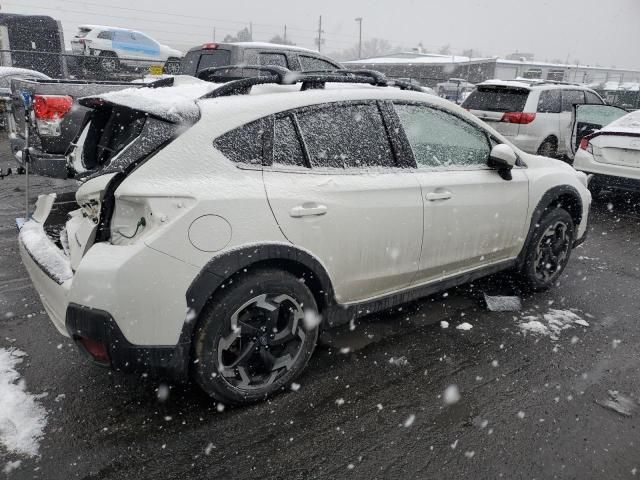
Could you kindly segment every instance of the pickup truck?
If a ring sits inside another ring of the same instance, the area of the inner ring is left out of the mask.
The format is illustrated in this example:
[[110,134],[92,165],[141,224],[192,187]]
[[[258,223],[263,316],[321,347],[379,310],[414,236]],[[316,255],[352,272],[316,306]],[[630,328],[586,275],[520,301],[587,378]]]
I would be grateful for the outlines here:
[[14,121],[10,122],[9,134],[11,150],[18,163],[18,170],[24,170],[24,150],[28,140],[29,154],[29,167],[30,173],[57,178],[69,178],[74,176],[74,172],[68,168],[66,154],[72,143],[87,120],[90,109],[79,104],[76,99],[87,96],[95,96],[111,91],[144,86],[140,83],[118,82],[104,82],[73,80],[12,79],[11,84],[11,113]]

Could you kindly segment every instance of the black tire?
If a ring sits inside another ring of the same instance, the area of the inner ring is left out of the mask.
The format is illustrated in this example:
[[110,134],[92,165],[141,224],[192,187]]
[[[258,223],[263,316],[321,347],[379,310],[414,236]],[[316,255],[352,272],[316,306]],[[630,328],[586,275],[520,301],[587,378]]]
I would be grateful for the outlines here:
[[164,73],[167,74],[171,75],[175,75],[179,74],[181,62],[179,58],[171,57],[170,56],[165,63],[164,68]]
[[543,156],[551,158],[557,158],[557,153],[558,147],[557,140],[551,137],[546,139],[545,139],[538,149],[537,154]]
[[290,273],[273,269],[265,269],[241,274],[211,299],[201,314],[194,341],[194,365],[193,374],[196,381],[205,392],[217,400],[229,404],[248,404],[262,400],[285,388],[301,373],[313,353],[317,340],[319,327],[315,325],[307,328],[304,321],[304,312],[311,311],[317,314],[317,305],[312,294],[303,282]]
[[100,70],[107,73],[113,73],[117,71],[119,67],[119,63],[116,52],[102,51],[99,56],[98,65]]
[[529,243],[526,250],[523,265],[519,273],[526,286],[533,291],[543,291],[553,286],[564,270],[569,260],[575,236],[575,228],[571,215],[565,210],[558,207],[545,213],[539,222]]

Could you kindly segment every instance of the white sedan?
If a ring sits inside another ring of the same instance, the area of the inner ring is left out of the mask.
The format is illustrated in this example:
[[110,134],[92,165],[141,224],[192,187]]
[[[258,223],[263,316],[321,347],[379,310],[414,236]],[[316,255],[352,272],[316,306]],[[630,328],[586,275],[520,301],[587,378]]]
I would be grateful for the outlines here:
[[[594,192],[598,192],[602,189],[631,190],[640,191],[640,110],[622,116],[598,130],[582,138],[575,156],[574,165],[576,169],[593,175],[590,182],[590,189]],[[584,125],[597,123],[595,117],[599,112],[590,112],[582,114],[578,111],[577,129]],[[610,115],[619,115],[624,112],[610,110]],[[594,117],[589,120],[588,116]]]

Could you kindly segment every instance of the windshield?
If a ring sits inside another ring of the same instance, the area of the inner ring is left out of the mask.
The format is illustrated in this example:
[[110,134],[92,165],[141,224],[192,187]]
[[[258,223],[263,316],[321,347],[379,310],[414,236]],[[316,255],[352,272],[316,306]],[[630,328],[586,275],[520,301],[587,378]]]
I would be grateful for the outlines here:
[[188,52],[182,62],[182,73],[189,75],[193,75],[207,68],[226,66],[230,64],[230,59],[231,53],[229,50],[217,49],[215,50],[201,50]]

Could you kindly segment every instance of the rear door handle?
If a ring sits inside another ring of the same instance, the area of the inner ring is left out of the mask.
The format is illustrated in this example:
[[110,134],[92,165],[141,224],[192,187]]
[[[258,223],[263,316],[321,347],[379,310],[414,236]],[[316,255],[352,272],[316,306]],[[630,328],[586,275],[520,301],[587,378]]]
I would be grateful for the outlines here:
[[449,191],[439,191],[435,192],[430,192],[425,195],[425,198],[430,201],[445,200],[449,199],[452,197],[452,193]]
[[293,207],[290,211],[290,216],[296,218],[307,216],[320,216],[326,214],[328,210],[326,205],[319,204],[313,203],[305,204],[299,206]]

